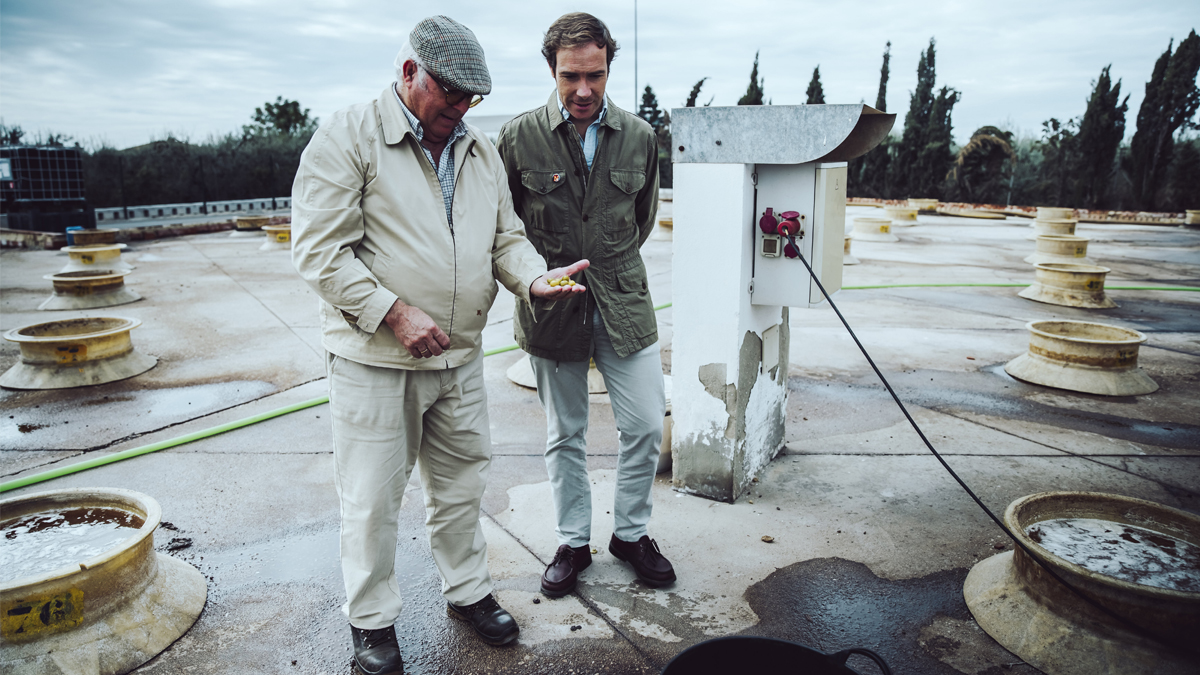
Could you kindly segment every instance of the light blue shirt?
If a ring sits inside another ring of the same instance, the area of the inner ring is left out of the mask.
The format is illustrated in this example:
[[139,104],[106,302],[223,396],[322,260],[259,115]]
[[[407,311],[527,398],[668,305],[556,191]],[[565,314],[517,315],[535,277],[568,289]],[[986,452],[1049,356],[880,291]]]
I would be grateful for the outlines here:
[[[607,97],[605,96],[601,111],[596,120],[589,125],[584,136],[581,139],[576,132],[576,137],[579,138],[589,172],[591,169],[597,145],[598,129],[601,123],[605,118],[607,111]],[[561,114],[565,120],[570,121],[571,118],[560,97],[558,99]]]
[[417,117],[411,113],[400,98],[395,83],[392,90],[413,131],[418,143],[431,164],[435,167],[443,198],[448,223],[453,227],[452,208],[454,189],[454,173],[455,165],[453,153],[454,143],[468,133],[465,122],[460,120],[452,132],[443,150],[439,161],[435,163],[430,151],[420,144],[424,134],[422,125]]

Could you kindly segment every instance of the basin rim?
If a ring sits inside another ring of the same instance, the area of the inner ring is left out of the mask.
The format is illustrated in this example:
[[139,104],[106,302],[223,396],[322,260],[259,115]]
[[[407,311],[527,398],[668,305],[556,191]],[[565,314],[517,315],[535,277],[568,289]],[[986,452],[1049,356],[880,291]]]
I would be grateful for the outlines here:
[[[1036,320],[1027,323],[1025,327],[1029,332],[1044,338],[1091,345],[1106,346],[1140,345],[1148,341],[1148,337],[1144,334],[1137,330],[1109,324],[1072,320],[1049,319],[1051,320]],[[1047,324],[1073,324],[1087,326],[1096,326],[1131,334],[1131,338],[1124,340],[1104,340],[1060,335],[1042,330],[1036,326]]]
[[[45,343],[58,342],[66,340],[80,340],[111,336],[133,330],[142,324],[141,320],[124,317],[76,317],[78,318],[35,323],[9,330],[2,336],[9,341],[19,343]],[[71,335],[41,336],[21,335],[21,331],[40,326],[57,323],[66,323],[79,320],[99,320],[118,321],[123,322],[110,328],[88,333],[83,333]]]
[[[143,525],[134,533],[97,555],[87,559],[73,562],[42,574],[23,577],[0,583],[0,596],[24,587],[39,585],[83,574],[116,558],[129,549],[136,547],[153,534],[161,520],[161,507],[155,498],[135,491],[119,488],[67,488],[58,490],[46,491],[0,500],[0,510],[5,513],[5,521],[25,515],[60,508],[66,508],[79,504],[94,504],[98,497],[102,500],[121,503],[141,511],[144,516]],[[9,515],[15,507],[30,502],[42,502],[43,506],[22,511],[15,515]]]

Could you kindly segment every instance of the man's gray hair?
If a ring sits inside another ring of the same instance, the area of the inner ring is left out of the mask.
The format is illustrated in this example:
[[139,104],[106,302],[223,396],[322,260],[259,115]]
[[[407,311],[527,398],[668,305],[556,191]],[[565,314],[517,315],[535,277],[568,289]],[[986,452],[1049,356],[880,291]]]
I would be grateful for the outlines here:
[[403,64],[410,60],[416,63],[420,70],[428,72],[428,68],[424,62],[416,52],[409,40],[406,40],[397,55],[394,64],[396,76],[396,83],[403,84]]

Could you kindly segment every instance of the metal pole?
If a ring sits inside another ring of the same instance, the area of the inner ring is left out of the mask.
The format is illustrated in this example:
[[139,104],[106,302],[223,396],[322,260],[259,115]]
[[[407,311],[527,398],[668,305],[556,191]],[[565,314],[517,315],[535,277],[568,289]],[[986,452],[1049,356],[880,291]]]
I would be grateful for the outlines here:
[[117,151],[119,169],[118,173],[119,179],[119,184],[121,193],[122,213],[122,218],[128,221],[129,217],[124,181],[123,156],[120,151]]

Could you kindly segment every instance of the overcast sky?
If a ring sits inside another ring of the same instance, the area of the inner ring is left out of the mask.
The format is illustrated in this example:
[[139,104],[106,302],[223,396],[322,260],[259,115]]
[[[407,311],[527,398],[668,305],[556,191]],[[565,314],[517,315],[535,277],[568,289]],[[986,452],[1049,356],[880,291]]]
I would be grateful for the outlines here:
[[[170,134],[196,140],[241,129],[256,107],[279,96],[298,101],[323,120],[340,107],[374,98],[394,79],[392,60],[415,22],[436,11],[472,27],[486,51],[494,87],[477,114],[513,114],[543,104],[554,86],[538,48],[545,28],[565,11],[588,11],[606,21],[620,45],[607,90],[617,106],[634,109],[634,0],[585,2],[468,0],[416,3],[376,0],[92,0],[4,0],[0,7],[0,119],[31,132],[65,132],[89,145],[133,146]],[[953,113],[955,137],[962,143],[974,129],[989,124],[1036,135],[1044,119],[1080,116],[1097,74],[1108,64],[1131,100],[1127,122],[1130,135],[1153,64],[1173,37],[1176,44],[1200,23],[1198,0],[1009,0],[1002,2],[931,0],[791,2],[783,0],[639,0],[637,83],[652,85],[663,107],[681,107],[695,81],[708,76],[700,100],[732,106],[745,91],[756,49],[767,96],[776,104],[801,104],[814,67],[819,65],[827,103],[874,103],[885,42],[893,42],[887,111],[899,113],[898,131],[915,85],[917,59],[932,37],[937,39],[937,84],[953,86],[963,94]]]

